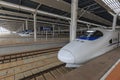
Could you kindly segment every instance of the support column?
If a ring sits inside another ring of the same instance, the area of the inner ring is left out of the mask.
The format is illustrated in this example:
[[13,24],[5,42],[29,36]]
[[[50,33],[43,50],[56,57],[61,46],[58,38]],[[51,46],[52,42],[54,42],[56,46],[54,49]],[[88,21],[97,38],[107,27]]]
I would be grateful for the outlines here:
[[58,28],[58,33],[60,39],[60,25]]
[[25,20],[26,31],[27,29],[28,31],[28,20]]
[[90,25],[88,23],[87,25],[88,31],[90,29]]
[[115,30],[117,19],[117,14],[113,16],[113,19],[112,30]]
[[34,41],[37,41],[37,35],[36,24],[37,23],[36,20],[36,14],[33,14],[34,18]]
[[22,27],[23,32],[25,29],[25,24],[23,22]]
[[39,27],[38,26],[39,34],[41,34],[41,28]]
[[55,29],[53,28],[55,28],[55,24],[52,25],[53,31],[53,39],[55,36],[55,32],[54,34]]
[[77,18],[78,4],[78,0],[72,0],[71,11],[71,17],[70,30],[70,41],[72,41],[76,38],[76,34],[77,22]]

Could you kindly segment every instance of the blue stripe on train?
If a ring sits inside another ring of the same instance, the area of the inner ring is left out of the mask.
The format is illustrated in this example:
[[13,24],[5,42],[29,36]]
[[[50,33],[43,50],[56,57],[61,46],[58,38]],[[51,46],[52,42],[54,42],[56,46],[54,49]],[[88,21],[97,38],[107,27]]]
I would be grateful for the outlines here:
[[92,41],[98,39],[100,37],[81,37],[77,39],[89,40]]

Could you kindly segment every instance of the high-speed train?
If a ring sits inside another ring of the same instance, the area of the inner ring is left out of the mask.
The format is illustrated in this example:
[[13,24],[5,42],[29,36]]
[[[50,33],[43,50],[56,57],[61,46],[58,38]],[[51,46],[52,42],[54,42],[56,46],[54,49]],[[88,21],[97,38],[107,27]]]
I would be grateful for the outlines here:
[[119,46],[120,38],[119,31],[115,30],[110,30],[95,28],[91,29],[90,29],[86,31],[83,35],[69,43],[67,45],[60,49],[60,51],[58,53],[58,59],[63,62],[66,63],[66,67],[78,67],[84,63],[88,61],[105,53],[108,51],[109,51]]
[[23,30],[25,31],[18,32],[18,36],[19,35],[23,37],[29,36],[33,34],[33,31],[31,30]]

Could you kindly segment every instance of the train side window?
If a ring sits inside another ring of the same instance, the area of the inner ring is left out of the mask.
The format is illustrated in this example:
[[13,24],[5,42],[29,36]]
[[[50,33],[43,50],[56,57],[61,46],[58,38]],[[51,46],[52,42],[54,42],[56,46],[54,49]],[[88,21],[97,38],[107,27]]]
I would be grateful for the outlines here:
[[112,39],[108,41],[110,42],[109,43],[111,44],[112,43]]

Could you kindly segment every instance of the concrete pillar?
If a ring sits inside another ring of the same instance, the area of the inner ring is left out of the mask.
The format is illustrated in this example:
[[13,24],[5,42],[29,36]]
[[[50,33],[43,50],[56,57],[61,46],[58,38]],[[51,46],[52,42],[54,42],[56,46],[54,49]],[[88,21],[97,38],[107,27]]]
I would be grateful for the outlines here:
[[52,34],[54,39],[55,35],[55,31],[54,33],[55,30],[54,27],[55,29],[55,24],[52,25],[53,31],[53,33]]
[[58,34],[60,39],[60,31],[61,29],[59,25],[58,30]]
[[36,18],[36,14],[33,15],[34,19],[34,41],[37,41],[37,32],[36,25],[37,23]]
[[38,28],[39,32],[40,35],[41,29],[40,25]]
[[25,26],[23,22],[22,27],[23,32],[25,30]]
[[28,20],[25,20],[26,31],[27,29],[28,31]]
[[78,0],[72,0],[71,9],[71,17],[70,30],[70,41],[72,41],[76,38],[76,34],[77,22],[77,18],[78,4]]
[[115,30],[116,25],[117,21],[117,14],[113,16],[113,19],[112,30]]
[[88,31],[90,29],[90,25],[88,24],[87,23]]

